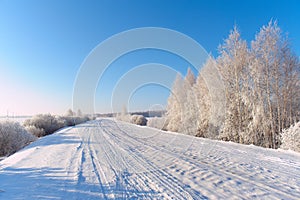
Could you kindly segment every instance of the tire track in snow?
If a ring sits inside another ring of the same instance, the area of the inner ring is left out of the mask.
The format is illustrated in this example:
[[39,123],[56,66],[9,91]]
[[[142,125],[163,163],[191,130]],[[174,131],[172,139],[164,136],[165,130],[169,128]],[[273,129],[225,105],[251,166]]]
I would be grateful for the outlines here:
[[[262,189],[267,192],[271,192],[279,194],[284,197],[286,197],[290,199],[295,199],[300,198],[300,196],[298,195],[290,195],[289,193],[290,191],[283,190],[270,184],[266,185],[266,182],[256,182],[260,180],[252,180],[252,177],[249,176],[243,171],[238,172],[236,168],[233,169],[231,168],[235,166],[227,166],[227,168],[221,167],[223,166],[218,163],[213,163],[214,165],[203,160],[200,160],[200,162],[196,162],[190,157],[183,154],[178,153],[170,151],[168,149],[155,146],[140,140],[139,138],[131,136],[127,132],[122,130],[119,127],[117,131],[112,128],[118,128],[113,126],[114,127],[105,126],[106,130],[108,128],[113,129],[106,131],[111,133],[115,138],[119,138],[119,143],[123,142],[125,144],[129,142],[128,138],[130,138],[135,141],[133,144],[134,145],[137,143],[142,143],[153,149],[157,151],[161,151],[169,155],[179,159],[184,162],[185,161],[200,168],[203,168],[203,164],[204,165],[212,171],[217,172],[217,174],[221,176],[225,173],[228,177],[232,177],[237,180],[238,180],[242,183],[248,184],[255,185],[257,188]],[[121,137],[117,135],[118,133],[122,134],[122,137]],[[243,198],[245,197],[241,196],[239,197]],[[127,136],[126,138],[124,137]]]
[[[131,153],[136,153],[131,155],[135,155],[135,159],[139,161],[139,163],[143,163],[143,166],[147,166],[148,168],[144,167],[143,171],[148,173],[147,174],[152,174],[151,179],[155,179],[159,182],[163,183],[162,186],[164,185],[168,185],[168,188],[175,188],[177,189],[173,191],[173,194],[181,193],[185,193],[184,194],[183,196],[176,197],[182,199],[182,198],[187,199],[207,199],[207,197],[202,195],[197,191],[195,191],[191,188],[186,187],[178,178],[172,175],[165,170],[160,168],[152,162],[152,156],[150,159],[145,157],[143,154],[136,151],[132,151],[133,147],[138,143],[141,143],[138,141],[132,142],[133,138],[129,137],[123,137],[128,133],[126,133],[121,130],[115,131],[117,130],[106,130],[107,133],[114,139],[118,139],[118,145],[123,144],[127,145],[131,144],[132,148],[131,146],[123,147],[126,151],[131,151]],[[122,137],[121,137],[113,133],[119,132],[117,131],[122,132]],[[213,193],[214,191],[206,189],[209,193]],[[105,126],[105,128],[101,127],[104,129],[108,129],[112,127]],[[214,195],[218,198],[222,198],[222,196]],[[176,161],[179,158],[175,157]],[[171,182],[174,185],[170,185]],[[149,146],[149,145],[144,144],[144,145]],[[168,151],[168,155],[170,155],[169,153]],[[158,179],[155,177],[159,177]],[[205,189],[204,187],[203,190]]]
[[[106,190],[103,182],[104,181],[106,183],[106,187],[110,187],[108,185],[107,179],[106,179],[104,171],[101,166],[95,155],[95,154],[91,147],[92,147],[91,142],[90,144],[91,138],[91,129],[88,130],[89,134],[87,142],[87,150],[88,150],[91,161],[93,167],[93,171],[96,176],[97,179],[101,189],[102,194],[104,199],[108,199],[107,191]],[[103,180],[102,182],[102,178]]]
[[[158,183],[163,187],[167,186],[167,189],[172,192],[170,193],[169,191],[169,196],[171,196],[178,195],[174,198],[181,199],[200,199],[199,196],[195,195],[194,193],[190,194],[189,192],[185,191],[186,190],[179,180],[178,180],[173,176],[164,171],[159,169],[156,165],[139,153],[138,152],[130,151],[130,147],[121,147],[120,144],[130,144],[128,140],[124,138],[123,137],[124,141],[119,140],[118,142],[115,142],[119,147],[126,151],[128,151],[132,153],[130,154],[141,166],[146,166],[149,168],[143,167],[145,172],[150,171],[152,172],[151,175],[150,179],[154,180]],[[107,131],[107,128],[101,125],[101,121],[100,120],[99,125],[108,137],[110,137],[110,140],[117,139],[116,135],[112,134],[113,131]],[[136,144],[131,145],[134,147]],[[125,140],[129,143],[124,142]],[[146,173],[149,175],[151,174]],[[108,141],[108,139],[105,140]],[[142,173],[137,173],[140,174]]]
[[[148,187],[140,188],[139,185],[135,185],[129,184],[130,182],[128,179],[128,173],[126,173],[127,169],[127,168],[131,166],[125,158],[121,154],[121,152],[126,153],[127,153],[126,157],[130,157],[131,155],[119,148],[119,150],[117,144],[112,144],[113,141],[108,138],[103,131],[102,127],[98,134],[95,134],[96,138],[97,137],[96,141],[102,141],[101,146],[102,148],[108,163],[110,170],[114,172],[116,184],[116,189],[113,191],[121,195],[121,198],[130,198],[133,196],[137,196],[140,198],[146,198],[144,197],[152,198],[154,195],[153,191]],[[147,190],[150,192],[145,192],[145,190]],[[140,191],[143,191],[141,195]],[[119,151],[117,151],[118,148]]]
[[[87,173],[85,167],[89,168],[88,167],[88,165],[92,165],[93,170],[92,170],[95,175],[96,178],[100,189],[97,196],[101,197],[101,199],[108,199],[106,195],[106,190],[103,182],[101,179],[105,180],[105,176],[101,167],[97,167],[97,165],[94,160],[93,154],[90,148],[90,136],[91,138],[90,128],[86,127],[83,126],[85,125],[78,125],[73,129],[76,130],[77,134],[81,139],[80,145],[77,148],[74,154],[70,160],[70,163],[67,172],[70,173],[70,171],[74,171],[75,170],[77,171],[76,176],[76,185],[77,189],[84,189],[82,188],[86,183],[86,178],[83,173]],[[101,177],[99,173],[100,173],[102,172],[102,179]]]
[[[95,141],[101,141],[100,145],[101,149],[105,156],[105,162],[106,162],[110,165],[109,168],[113,173],[115,177],[115,187],[111,184],[113,183],[108,184],[110,185],[109,193],[114,195],[114,198],[119,197],[120,194],[122,198],[123,197],[124,197],[124,190],[121,183],[120,184],[120,179],[118,174],[115,169],[115,167],[112,167],[112,162],[115,161],[120,162],[118,158],[114,155],[113,156],[108,153],[108,151],[113,152],[113,148],[111,148],[107,141],[106,142],[104,138],[99,138],[99,140],[97,136],[100,135],[96,133],[94,136]],[[98,161],[99,164],[100,162],[96,155],[95,157]],[[113,165],[117,166],[116,164]],[[117,195],[116,193],[117,191]]]

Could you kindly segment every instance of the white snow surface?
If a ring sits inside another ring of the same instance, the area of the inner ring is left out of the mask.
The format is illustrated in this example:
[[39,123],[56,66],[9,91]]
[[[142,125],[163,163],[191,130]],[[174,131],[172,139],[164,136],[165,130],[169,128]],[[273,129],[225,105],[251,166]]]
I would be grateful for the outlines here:
[[300,154],[291,151],[266,149],[257,147],[193,137],[175,133],[161,131],[147,127],[142,127],[109,119],[100,119],[65,129],[40,139],[18,152],[0,162],[0,199],[300,199]]

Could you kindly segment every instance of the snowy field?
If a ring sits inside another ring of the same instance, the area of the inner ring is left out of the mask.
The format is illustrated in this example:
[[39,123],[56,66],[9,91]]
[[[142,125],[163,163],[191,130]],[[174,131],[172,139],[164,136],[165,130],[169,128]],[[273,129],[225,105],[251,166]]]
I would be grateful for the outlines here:
[[7,120],[19,122],[20,124],[24,124],[23,123],[26,119],[30,119],[32,117],[28,116],[20,116],[12,117],[0,116],[0,121],[5,121]]
[[265,149],[258,147],[215,141],[162,131],[146,127],[142,127],[106,119],[102,119],[65,129],[39,140],[17,153],[0,162],[0,199],[300,199],[300,154],[289,151]]

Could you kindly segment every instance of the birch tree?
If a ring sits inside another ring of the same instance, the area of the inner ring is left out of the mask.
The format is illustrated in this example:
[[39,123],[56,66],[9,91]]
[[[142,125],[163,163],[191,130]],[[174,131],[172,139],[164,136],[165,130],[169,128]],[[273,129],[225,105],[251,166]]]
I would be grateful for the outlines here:
[[236,27],[231,31],[229,36],[219,48],[220,55],[217,60],[219,69],[222,75],[225,84],[226,96],[226,113],[225,122],[224,126],[223,133],[220,137],[226,140],[231,140],[237,142],[243,142],[241,135],[245,130],[245,116],[242,116],[247,113],[243,111],[244,107],[245,95],[242,94],[245,90],[245,83],[247,83],[248,76],[247,72],[248,62],[248,51],[246,41],[242,40],[239,32]]
[[290,126],[293,122],[292,118],[300,119],[297,113],[299,109],[299,91],[298,87],[299,79],[299,62],[296,56],[292,52],[287,38],[283,37],[281,29],[278,26],[276,21],[270,21],[267,26],[263,26],[252,43],[252,58],[251,69],[254,86],[255,95],[258,97],[257,102],[257,106],[262,107],[260,110],[263,120],[261,123],[263,124],[263,132],[265,139],[265,147],[277,148],[280,144],[280,139],[279,135],[282,130]]
[[166,120],[167,126],[166,124],[166,129],[171,131],[178,132],[179,130],[182,116],[184,95],[185,96],[183,85],[183,81],[182,76],[178,73],[176,77],[172,88],[171,93],[168,99],[167,105]]
[[183,105],[182,114],[182,122],[179,129],[179,132],[190,135],[196,135],[197,131],[197,111],[195,94],[193,88],[193,87],[195,83],[195,77],[193,73],[189,67],[187,73],[187,74],[183,82],[184,95],[182,98],[182,107]]
[[[193,88],[195,99],[196,101],[195,105],[197,112],[195,117],[197,117],[197,132],[196,136],[201,137],[209,137],[210,135],[208,132],[209,123],[210,119],[210,98],[208,89],[204,80],[202,76],[202,74],[199,74],[197,78],[196,82]],[[205,65],[209,64],[209,60]]]

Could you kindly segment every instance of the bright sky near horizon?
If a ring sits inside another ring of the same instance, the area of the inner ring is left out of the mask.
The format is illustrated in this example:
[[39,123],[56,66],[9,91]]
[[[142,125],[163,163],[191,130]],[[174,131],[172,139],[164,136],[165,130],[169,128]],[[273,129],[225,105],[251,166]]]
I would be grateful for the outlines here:
[[[47,0],[43,1],[33,0],[22,1],[18,0],[0,0],[0,94],[0,115],[30,115],[40,113],[64,114],[68,108],[72,108],[72,98],[74,83],[79,69],[84,60],[96,46],[111,36],[130,29],[144,27],[161,27],[171,29],[183,33],[197,41],[205,50],[217,57],[217,47],[228,35],[235,23],[241,32],[244,39],[251,41],[262,26],[267,24],[270,19],[278,20],[279,27],[289,34],[293,49],[299,57],[300,53],[300,28],[299,24],[300,14],[300,2],[296,0],[284,1],[277,0],[229,1],[214,0],[200,1],[159,0],[149,1],[73,1]],[[189,63],[175,55],[157,50],[147,50],[132,52],[115,61],[100,81],[95,96],[95,112],[103,113],[117,110],[112,109],[110,97],[116,84],[124,74],[134,67],[147,63],[159,63],[170,66],[185,75]],[[127,102],[115,100],[121,106],[126,105],[132,111],[149,109],[156,105],[165,106],[169,93],[168,89],[154,85],[147,85],[136,90]]]

